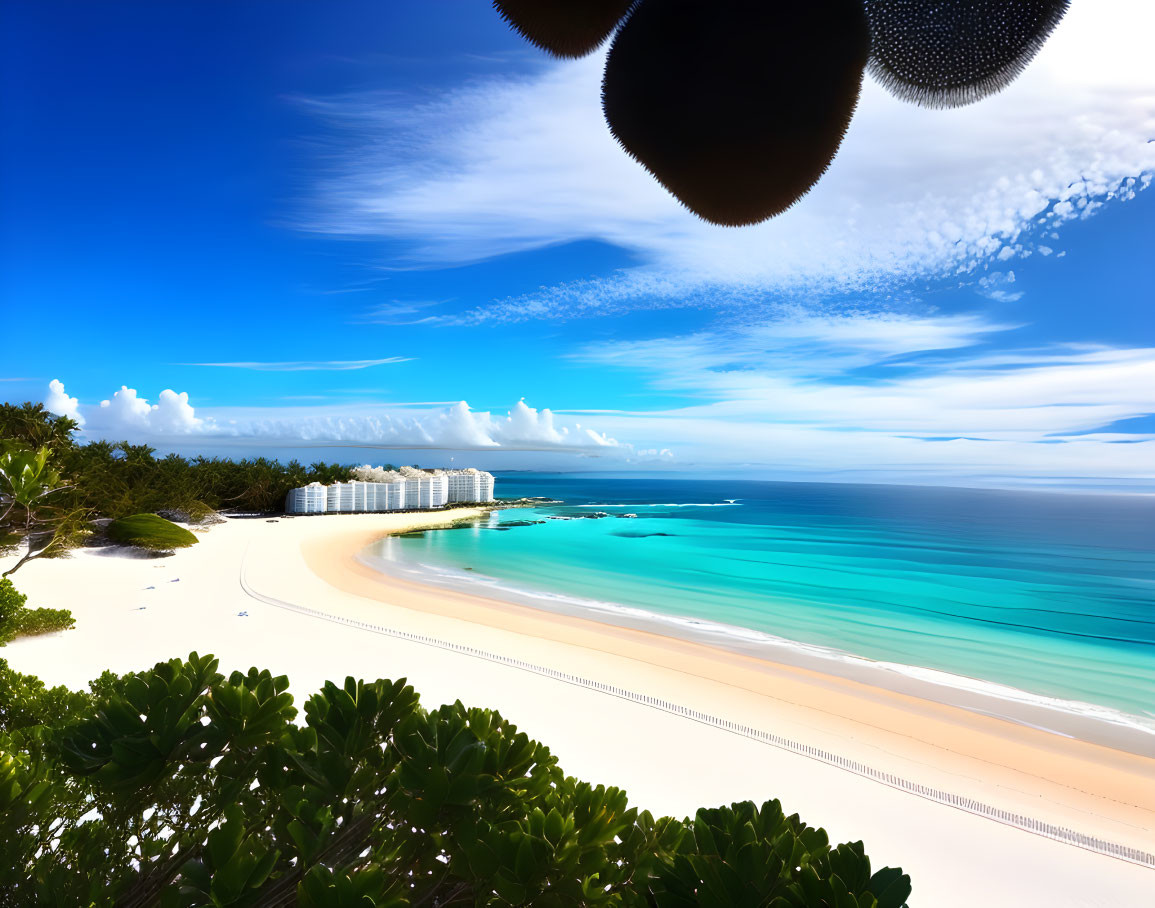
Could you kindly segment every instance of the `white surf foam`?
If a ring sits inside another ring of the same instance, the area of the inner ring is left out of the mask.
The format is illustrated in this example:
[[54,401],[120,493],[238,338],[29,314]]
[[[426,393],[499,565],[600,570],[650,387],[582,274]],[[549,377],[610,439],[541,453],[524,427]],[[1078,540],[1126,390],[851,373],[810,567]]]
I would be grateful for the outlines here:
[[[1063,717],[1088,720],[1151,736],[1151,749],[1155,754],[1155,714],[1140,716],[1096,704],[1046,696],[998,683],[921,666],[874,660],[831,647],[798,642],[753,629],[693,617],[669,615],[619,603],[515,586],[496,577],[437,564],[383,557],[363,552],[359,557],[362,562],[387,575],[401,576],[416,582],[432,583],[515,603],[665,635],[799,667],[809,668],[880,685],[889,689],[909,692],[930,685],[938,691],[931,699],[957,705],[998,718],[1072,737],[1068,730],[1063,730]],[[1054,721],[1038,721],[1050,713]],[[1031,712],[1032,720],[1023,715],[1024,708]]]

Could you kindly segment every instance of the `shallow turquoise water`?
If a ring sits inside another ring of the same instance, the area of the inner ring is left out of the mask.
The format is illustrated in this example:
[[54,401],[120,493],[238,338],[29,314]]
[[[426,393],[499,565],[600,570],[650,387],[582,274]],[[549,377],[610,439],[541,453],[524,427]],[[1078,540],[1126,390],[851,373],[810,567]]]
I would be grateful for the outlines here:
[[[660,614],[722,623],[881,661],[926,667],[1015,687],[1044,696],[1083,701],[1146,717],[1155,716],[1155,501],[1138,498],[873,486],[584,478],[516,474],[499,477],[498,495],[550,495],[565,505],[499,512],[490,523],[391,541],[406,561],[487,575],[508,587],[631,606]],[[638,514],[637,519],[548,519],[589,515],[597,511]]]

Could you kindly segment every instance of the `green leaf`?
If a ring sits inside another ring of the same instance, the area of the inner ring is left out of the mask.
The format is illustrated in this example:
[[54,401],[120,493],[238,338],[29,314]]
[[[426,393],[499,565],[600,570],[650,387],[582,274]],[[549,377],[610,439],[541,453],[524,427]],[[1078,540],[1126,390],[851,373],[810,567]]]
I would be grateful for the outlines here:
[[910,877],[897,868],[885,867],[876,872],[871,878],[866,889],[873,894],[878,901],[879,908],[903,908],[911,895],[912,889]]

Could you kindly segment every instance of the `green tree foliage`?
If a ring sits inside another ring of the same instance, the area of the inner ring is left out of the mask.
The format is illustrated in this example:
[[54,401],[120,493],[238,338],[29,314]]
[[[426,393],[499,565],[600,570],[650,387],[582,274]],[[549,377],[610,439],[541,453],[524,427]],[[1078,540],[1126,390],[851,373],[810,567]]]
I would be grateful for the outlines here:
[[113,520],[107,528],[108,537],[115,542],[134,546],[153,551],[170,551],[196,544],[199,540],[192,532],[155,514],[138,514]]
[[46,445],[34,450],[22,446],[17,442],[7,440],[0,442],[0,550],[9,548],[24,539],[28,545],[26,553],[2,575],[8,576],[32,559],[57,556],[82,541],[90,533],[88,509],[70,505],[63,497],[70,487],[63,484],[59,472],[50,465],[51,449]]
[[[45,447],[48,451],[44,471],[64,477],[69,488],[53,496],[53,502],[68,512],[77,511],[110,518],[168,510],[183,511],[195,519],[216,510],[229,509],[270,513],[281,508],[289,490],[315,481],[327,484],[350,479],[352,465],[317,463],[306,466],[295,460],[285,464],[265,458],[251,458],[238,461],[204,457],[186,458],[173,454],[161,457],[148,445],[98,440],[79,446],[71,435],[78,426],[73,420],[50,413],[39,404],[0,404],[0,448],[36,452]],[[5,529],[5,520],[0,518],[0,534]],[[8,507],[0,505],[0,515]]]
[[10,580],[3,578],[0,582],[0,647],[17,636],[29,636],[71,628],[75,623],[70,611],[63,609],[40,608],[30,609],[26,607],[26,597],[18,591]]
[[42,404],[27,402],[20,404],[0,403],[0,439],[18,443],[23,447],[33,449],[46,447],[54,454],[75,446],[72,434],[78,427],[77,422],[68,417],[58,416],[46,410]]
[[48,688],[38,677],[19,673],[10,669],[7,660],[0,659],[0,734],[13,734],[23,729],[44,726],[62,727],[72,720],[77,719],[91,707],[92,699],[90,693],[75,691],[63,686]]
[[198,456],[191,459],[172,454],[159,458],[150,446],[94,441],[64,453],[61,470],[76,487],[69,494],[75,506],[88,508],[102,516],[114,518],[165,510],[183,511],[195,519],[213,511],[226,509],[254,512],[280,511],[289,490],[316,481],[328,484],[349,479],[352,466],[317,462],[307,467],[295,460],[285,464],[261,457],[236,461]]
[[[909,879],[898,870],[872,871],[860,843],[830,848],[825,833],[784,814],[777,802],[702,810],[694,820],[658,819],[629,806],[624,792],[567,778],[546,746],[529,738],[496,712],[454,704],[426,711],[412,688],[402,681],[328,683],[297,713],[285,679],[256,669],[223,677],[214,658],[195,654],[125,677],[106,674],[87,695],[48,690],[0,665],[0,903],[25,905],[300,906],[315,908],[470,905],[595,906],[767,906],[771,908],[901,908],[910,892]],[[63,721],[51,716],[56,701]]]
[[0,554],[27,542],[26,554],[3,574],[8,577],[31,559],[61,556],[93,533],[93,517],[120,518],[161,511],[181,513],[183,519],[198,520],[220,509],[268,513],[280,510],[289,490],[315,481],[327,484],[350,479],[353,466],[319,462],[307,467],[295,460],[285,464],[261,457],[238,461],[200,457],[189,459],[172,454],[159,458],[151,446],[98,440],[80,446],[74,442],[75,421],[48,413],[41,404],[0,405]]
[[47,446],[31,449],[12,442],[5,442],[0,451],[0,506],[3,510],[0,514],[0,523],[6,523],[14,514],[17,519],[22,520],[26,531],[30,531],[37,519],[37,507],[46,496],[62,491],[62,483],[59,473],[47,465],[51,451]]

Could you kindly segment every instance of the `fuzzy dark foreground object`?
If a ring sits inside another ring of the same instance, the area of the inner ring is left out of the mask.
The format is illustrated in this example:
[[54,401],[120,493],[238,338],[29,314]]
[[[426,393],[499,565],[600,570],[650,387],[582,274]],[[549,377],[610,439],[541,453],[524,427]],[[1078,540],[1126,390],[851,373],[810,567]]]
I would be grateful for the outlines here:
[[929,107],[951,107],[969,103],[1006,87],[1032,59],[1067,10],[1070,0],[641,0],[494,0],[495,9],[524,37],[558,57],[580,57],[593,51],[617,28],[603,80],[603,106],[610,129],[621,144],[691,211],[711,223],[732,226],[754,224],[785,211],[806,193],[830,166],[854,113],[868,56],[871,74],[899,98]]
[[865,0],[872,41],[870,73],[895,96],[927,107],[958,107],[1002,90],[1028,65],[1068,9],[1068,0]]
[[572,58],[584,56],[598,47],[610,34],[631,5],[632,0],[494,0],[493,6],[505,20],[526,39],[555,56]]
[[755,223],[787,209],[812,187],[830,165],[854,113],[869,49],[868,31],[860,0],[810,0],[806,3],[768,3],[757,0],[641,0],[617,34],[608,57],[603,88],[603,106],[610,128],[621,144],[690,209],[711,222],[732,226]]

